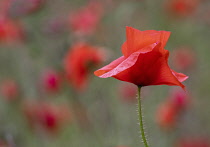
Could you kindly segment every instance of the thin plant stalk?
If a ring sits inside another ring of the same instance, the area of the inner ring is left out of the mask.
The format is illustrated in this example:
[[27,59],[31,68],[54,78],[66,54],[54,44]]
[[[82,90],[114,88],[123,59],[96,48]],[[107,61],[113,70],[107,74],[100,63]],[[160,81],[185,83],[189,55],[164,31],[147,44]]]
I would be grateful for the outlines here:
[[143,142],[145,147],[149,147],[147,141],[145,134],[143,122],[142,108],[141,101],[141,96],[140,98],[141,90],[141,86],[138,86],[138,98],[137,96],[138,102],[138,108],[139,120],[139,124],[142,140]]

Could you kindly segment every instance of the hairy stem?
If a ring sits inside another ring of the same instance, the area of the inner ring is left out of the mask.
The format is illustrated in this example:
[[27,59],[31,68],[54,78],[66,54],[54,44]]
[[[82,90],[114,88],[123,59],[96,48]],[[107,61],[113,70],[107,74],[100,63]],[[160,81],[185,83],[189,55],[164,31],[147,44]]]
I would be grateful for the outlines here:
[[144,130],[143,122],[142,113],[141,99],[140,94],[141,90],[141,86],[138,86],[138,106],[139,120],[139,125],[142,138],[143,144],[144,142],[145,147],[149,147],[147,141]]

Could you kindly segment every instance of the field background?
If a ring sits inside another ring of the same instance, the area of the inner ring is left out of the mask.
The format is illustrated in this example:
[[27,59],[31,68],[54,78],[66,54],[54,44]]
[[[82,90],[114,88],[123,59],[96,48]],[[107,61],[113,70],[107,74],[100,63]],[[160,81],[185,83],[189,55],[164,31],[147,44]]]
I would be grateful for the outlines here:
[[[0,97],[0,140],[13,147],[116,147],[122,145],[129,147],[138,147],[142,146],[138,125],[136,109],[136,102],[127,102],[123,101],[119,92],[119,87],[124,83],[113,78],[103,79],[94,76],[93,71],[105,65],[121,56],[121,46],[125,40],[125,26],[131,26],[140,30],[166,30],[171,32],[171,36],[167,44],[166,49],[170,51],[169,63],[170,67],[178,72],[182,72],[189,76],[188,80],[184,82],[187,90],[190,94],[190,102],[188,106],[176,122],[176,126],[172,129],[166,130],[161,128],[156,121],[156,112],[159,105],[167,99],[173,87],[167,86],[151,86],[142,88],[143,98],[143,102],[144,122],[146,126],[146,133],[151,147],[176,147],[176,142],[181,138],[210,138],[210,79],[210,40],[210,13],[208,10],[210,4],[208,0],[203,0],[196,7],[194,11],[185,16],[171,14],[168,10],[166,5],[166,1],[160,0],[113,0],[101,1],[104,9],[99,23],[92,34],[81,37],[75,35],[69,24],[63,25],[69,17],[71,11],[75,10],[87,5],[88,1],[84,0],[46,0],[42,7],[35,12],[23,16],[19,16],[14,19],[21,23],[25,33],[25,37],[24,41],[13,43],[8,43],[0,42],[0,83],[7,79],[13,79],[18,83],[18,87],[20,94],[16,101],[7,101],[2,94]],[[55,94],[47,94],[40,92],[41,87],[39,85],[40,77],[43,72],[48,69],[52,69],[61,72],[65,72],[63,66],[63,61],[67,52],[72,45],[81,40],[85,41],[92,45],[104,47],[108,55],[106,61],[96,67],[89,73],[88,86],[84,91],[77,91],[64,80],[61,90]],[[79,101],[83,108],[77,115],[83,116],[85,112],[87,118],[81,118],[81,125],[74,119],[61,127],[58,132],[49,135],[35,131],[31,128],[25,116],[22,112],[23,103],[29,100],[36,100],[43,101],[55,104],[67,104],[72,110],[74,101]],[[195,61],[189,70],[177,70],[173,65],[173,51],[182,46],[189,46],[195,54]],[[52,20],[56,20],[57,24],[61,23],[61,28],[58,24],[56,31],[51,31],[49,25]]]

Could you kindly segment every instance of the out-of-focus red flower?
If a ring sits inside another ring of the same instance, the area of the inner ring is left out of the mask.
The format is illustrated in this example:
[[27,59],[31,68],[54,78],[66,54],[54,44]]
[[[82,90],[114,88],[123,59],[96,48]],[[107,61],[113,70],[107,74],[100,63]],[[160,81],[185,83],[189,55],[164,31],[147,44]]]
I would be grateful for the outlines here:
[[49,103],[43,102],[25,102],[23,106],[24,113],[30,124],[32,128],[40,130],[44,130],[49,133],[55,133],[68,121],[70,121],[71,117],[70,111],[67,106],[63,105],[54,105]]
[[47,70],[49,71],[44,72],[42,76],[42,83],[43,87],[46,92],[58,92],[60,88],[61,84],[61,78],[59,74],[55,71],[51,70]]
[[173,90],[170,95],[168,101],[171,101],[169,102],[173,104],[171,105],[175,105],[174,106],[178,111],[182,111],[183,110],[188,106],[190,102],[189,98],[189,94],[188,94],[185,92],[179,89],[173,89]]
[[40,9],[43,5],[45,1],[46,0],[13,0],[10,2],[10,6],[8,12],[11,17],[23,16],[24,15],[30,14]]
[[189,104],[189,95],[185,92],[183,90],[177,89],[173,89],[173,90],[170,94],[166,101],[166,102],[163,103],[158,107],[156,117],[157,123],[163,128],[170,129],[174,127],[177,121],[177,120],[183,111],[185,109],[186,109]]
[[1,0],[0,3],[0,18],[3,17],[7,17],[8,13],[8,10],[10,6],[11,2],[11,0]]
[[21,26],[18,22],[12,20],[4,17],[1,17],[0,20],[0,43],[10,43],[17,42],[23,39],[23,30]]
[[188,77],[182,73],[178,73],[174,71],[168,66],[168,62],[169,52],[166,50],[164,48],[170,35],[170,32],[164,31],[146,30],[148,31],[140,31],[131,27],[126,27],[126,36],[127,40],[122,46],[122,50],[123,56],[117,59],[108,65],[94,72],[96,76],[98,76],[102,78],[113,77],[120,80],[132,83],[139,86],[160,85],[179,86],[183,88],[185,87],[181,82],[185,81]]
[[5,80],[7,81],[3,81],[0,86],[0,90],[1,94],[5,99],[5,100],[10,101],[16,100],[19,94],[18,86],[16,82],[12,80]]
[[137,93],[137,89],[135,85],[128,83],[122,83],[119,88],[119,91],[120,99],[126,102],[135,102],[137,100],[136,97]]
[[180,16],[186,16],[190,15],[195,11],[198,6],[200,2],[200,0],[169,0],[171,1],[166,1],[168,2],[167,4],[167,8],[172,14]]
[[12,147],[9,145],[8,144],[6,141],[2,140],[0,140],[0,147]]
[[196,63],[196,59],[195,55],[196,56],[192,49],[189,47],[181,47],[177,49],[172,53],[173,55],[172,62],[175,68],[179,70],[188,70],[192,68],[195,64]]
[[208,139],[200,138],[183,138],[185,139],[180,139],[176,145],[175,147],[210,147],[210,143]]
[[163,128],[165,129],[169,129],[174,127],[176,123],[177,115],[177,110],[173,105],[172,103],[168,102],[161,104],[158,108],[156,115],[156,120],[158,124],[159,125]]
[[84,89],[87,85],[87,81],[88,75],[92,68],[101,63],[104,59],[104,52],[97,47],[91,46],[87,44],[83,43],[78,43],[73,46],[70,49],[66,55],[65,59],[64,60],[64,67],[66,74],[67,78],[72,85],[78,90],[80,90]]
[[102,16],[103,11],[102,4],[98,2],[94,1],[90,1],[88,5],[78,10],[71,13],[69,19],[70,26],[73,32],[74,31],[76,34],[81,35],[87,35],[92,34],[97,27]]

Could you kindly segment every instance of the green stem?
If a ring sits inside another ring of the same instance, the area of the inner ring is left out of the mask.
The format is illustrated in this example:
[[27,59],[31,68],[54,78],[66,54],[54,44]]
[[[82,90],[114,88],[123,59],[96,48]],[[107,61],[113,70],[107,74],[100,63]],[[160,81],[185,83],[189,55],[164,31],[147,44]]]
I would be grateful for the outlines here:
[[142,113],[141,99],[140,96],[141,86],[138,86],[138,106],[139,120],[139,125],[141,133],[143,144],[144,142],[145,147],[149,147],[147,141],[144,130],[143,122]]

